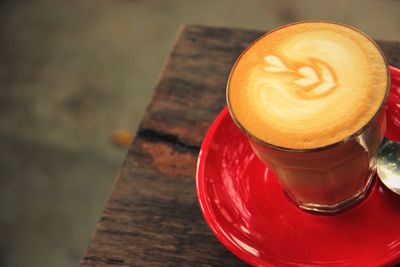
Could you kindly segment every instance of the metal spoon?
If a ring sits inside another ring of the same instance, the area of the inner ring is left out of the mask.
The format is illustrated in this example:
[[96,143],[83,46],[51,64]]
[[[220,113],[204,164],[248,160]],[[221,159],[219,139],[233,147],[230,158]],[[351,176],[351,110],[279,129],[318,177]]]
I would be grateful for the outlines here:
[[388,188],[395,193],[400,195],[400,143],[395,142],[388,139],[384,138],[379,150],[377,160],[377,171],[379,176],[381,180],[385,185]]
[[[379,149],[377,160],[377,171],[380,178],[387,188],[396,193],[400,195],[400,143],[384,138],[384,139]],[[397,117],[400,113],[400,69],[390,66],[391,86],[390,93],[386,107],[387,114],[387,118],[391,117],[391,121],[396,122],[393,126],[399,131],[400,119]]]

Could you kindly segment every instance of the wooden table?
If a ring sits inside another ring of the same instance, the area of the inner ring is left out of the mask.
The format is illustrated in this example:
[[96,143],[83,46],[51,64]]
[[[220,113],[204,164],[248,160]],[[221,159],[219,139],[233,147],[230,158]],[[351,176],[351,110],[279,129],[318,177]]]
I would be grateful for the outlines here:
[[[209,229],[203,218],[196,198],[195,181],[196,161],[202,139],[214,118],[225,105],[225,85],[231,66],[244,48],[262,34],[263,32],[189,25],[181,28],[157,85],[153,96],[133,143],[130,148],[113,187],[110,197],[96,228],[85,255],[82,260],[82,266],[246,266],[242,262],[220,244]],[[400,66],[400,42],[380,41],[381,46],[390,64]]]

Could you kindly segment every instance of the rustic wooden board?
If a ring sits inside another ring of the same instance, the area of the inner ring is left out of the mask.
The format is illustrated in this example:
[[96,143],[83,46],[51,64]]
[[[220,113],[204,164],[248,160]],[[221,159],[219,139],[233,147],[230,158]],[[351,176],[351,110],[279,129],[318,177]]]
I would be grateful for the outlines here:
[[[206,225],[197,202],[194,179],[197,155],[204,135],[212,121],[225,104],[225,85],[231,66],[244,48],[263,33],[256,31],[198,26],[189,25],[181,29],[155,90],[154,95],[113,187],[111,195],[94,233],[82,262],[82,266],[246,266],[242,262],[220,244]],[[391,65],[400,66],[400,42],[382,41],[380,44]]]

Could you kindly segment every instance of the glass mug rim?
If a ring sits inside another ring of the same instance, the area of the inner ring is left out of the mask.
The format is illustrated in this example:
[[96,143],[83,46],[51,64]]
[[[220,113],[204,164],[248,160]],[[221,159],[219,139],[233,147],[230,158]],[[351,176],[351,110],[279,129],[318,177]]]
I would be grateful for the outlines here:
[[[226,91],[226,99],[228,110],[232,119],[239,129],[250,138],[260,144],[275,150],[294,153],[317,152],[328,150],[344,144],[356,139],[378,118],[384,108],[386,102],[390,91],[390,74],[389,65],[381,49],[373,39],[360,30],[345,24],[333,21],[315,20],[308,20],[306,21],[301,21],[288,24],[277,28],[264,34],[259,37],[244,49],[236,60],[231,70],[227,80]],[[366,37],[378,50],[384,60],[385,66],[386,67],[387,83],[384,97],[378,109],[372,118],[362,127],[354,133],[334,143],[319,147],[301,149],[284,147],[271,144],[260,139],[245,129],[236,118],[229,100],[229,87],[233,72],[244,54],[256,43],[268,35],[274,32],[284,28],[303,23],[320,23],[335,24],[341,26],[346,27],[355,31]]]

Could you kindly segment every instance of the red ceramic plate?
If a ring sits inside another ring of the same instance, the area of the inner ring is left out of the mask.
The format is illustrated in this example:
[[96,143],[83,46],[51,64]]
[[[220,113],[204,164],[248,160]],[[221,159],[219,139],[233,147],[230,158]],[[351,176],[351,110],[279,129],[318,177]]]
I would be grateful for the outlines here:
[[[250,264],[260,266],[294,266],[327,265],[366,266],[389,265],[400,261],[400,197],[387,189],[377,180],[366,200],[357,206],[338,215],[330,216],[315,215],[301,211],[290,202],[281,190],[276,178],[269,170],[253,153],[246,138],[233,122],[226,107],[219,115],[211,126],[203,142],[199,156],[197,171],[197,191],[201,209],[208,224],[216,236],[226,247],[243,260]],[[391,69],[393,90],[399,90],[400,70]],[[400,137],[390,124],[388,130],[393,137]],[[397,107],[400,102],[389,101],[388,109]]]

